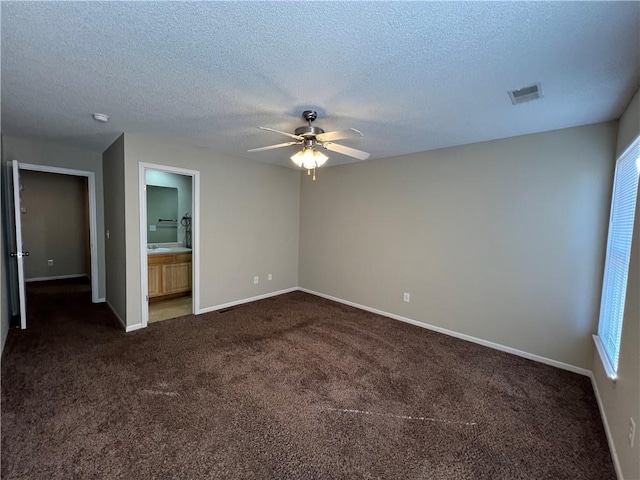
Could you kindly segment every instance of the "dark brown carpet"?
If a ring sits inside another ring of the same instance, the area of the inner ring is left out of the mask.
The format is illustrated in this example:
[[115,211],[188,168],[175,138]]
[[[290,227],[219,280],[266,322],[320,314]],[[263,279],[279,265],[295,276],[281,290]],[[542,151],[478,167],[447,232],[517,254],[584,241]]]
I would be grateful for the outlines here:
[[91,305],[87,289],[69,287],[64,295],[43,286],[29,292],[30,330],[10,332],[2,362],[2,479],[328,479],[349,478],[414,479],[615,479],[615,475],[594,395],[588,378],[298,292],[196,317],[190,316],[154,324],[145,330],[125,334],[105,305]]

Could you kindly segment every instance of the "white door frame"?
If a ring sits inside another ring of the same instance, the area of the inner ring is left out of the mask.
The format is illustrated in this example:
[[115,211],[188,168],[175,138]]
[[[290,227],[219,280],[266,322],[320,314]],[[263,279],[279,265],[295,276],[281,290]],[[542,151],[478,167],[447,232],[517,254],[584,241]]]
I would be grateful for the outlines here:
[[24,267],[24,256],[29,254],[24,249],[22,236],[21,215],[22,210],[21,205],[21,188],[19,168],[19,162],[13,159],[12,164],[13,187],[15,235],[16,239],[16,251],[10,254],[16,258],[17,264],[18,288],[19,303],[20,325],[20,329],[26,329],[26,297]]
[[19,162],[19,168],[25,170],[67,175],[86,177],[88,181],[89,211],[90,259],[90,272],[92,299],[92,303],[99,303],[105,299],[99,299],[99,289],[98,282],[99,276],[97,246],[97,208],[95,178],[95,172],[63,168],[44,165],[30,164]]
[[147,251],[147,213],[146,178],[146,170],[155,170],[192,177],[192,296],[192,313],[200,314],[199,251],[199,229],[200,207],[200,171],[143,162],[139,162],[139,168],[140,244],[141,290],[142,328],[147,327],[149,314],[148,303],[148,274]]

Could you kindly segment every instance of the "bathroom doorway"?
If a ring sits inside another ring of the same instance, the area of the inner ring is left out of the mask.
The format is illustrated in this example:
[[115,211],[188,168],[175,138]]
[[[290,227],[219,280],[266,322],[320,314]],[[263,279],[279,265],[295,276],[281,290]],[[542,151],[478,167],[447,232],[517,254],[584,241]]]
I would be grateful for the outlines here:
[[140,199],[141,267],[143,311],[142,323],[145,328],[149,324],[194,313],[198,311],[198,254],[197,235],[199,172],[178,168],[144,163],[140,165]]

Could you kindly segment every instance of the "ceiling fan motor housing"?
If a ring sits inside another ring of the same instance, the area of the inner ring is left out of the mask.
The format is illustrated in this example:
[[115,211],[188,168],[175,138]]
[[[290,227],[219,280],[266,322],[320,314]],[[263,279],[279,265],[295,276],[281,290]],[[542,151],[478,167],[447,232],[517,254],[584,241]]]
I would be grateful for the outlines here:
[[305,126],[297,128],[296,127],[295,134],[296,135],[306,137],[313,137],[320,134],[324,133],[324,130],[321,128],[309,125],[310,126]]

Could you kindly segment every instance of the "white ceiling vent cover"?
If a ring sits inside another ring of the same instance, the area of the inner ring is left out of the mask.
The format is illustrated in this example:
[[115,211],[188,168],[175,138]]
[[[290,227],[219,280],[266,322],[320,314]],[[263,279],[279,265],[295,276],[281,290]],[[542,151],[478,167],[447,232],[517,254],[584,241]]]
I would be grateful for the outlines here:
[[518,89],[514,90],[508,91],[509,96],[513,105],[515,105],[527,102],[541,98],[543,95],[540,81],[536,84]]

